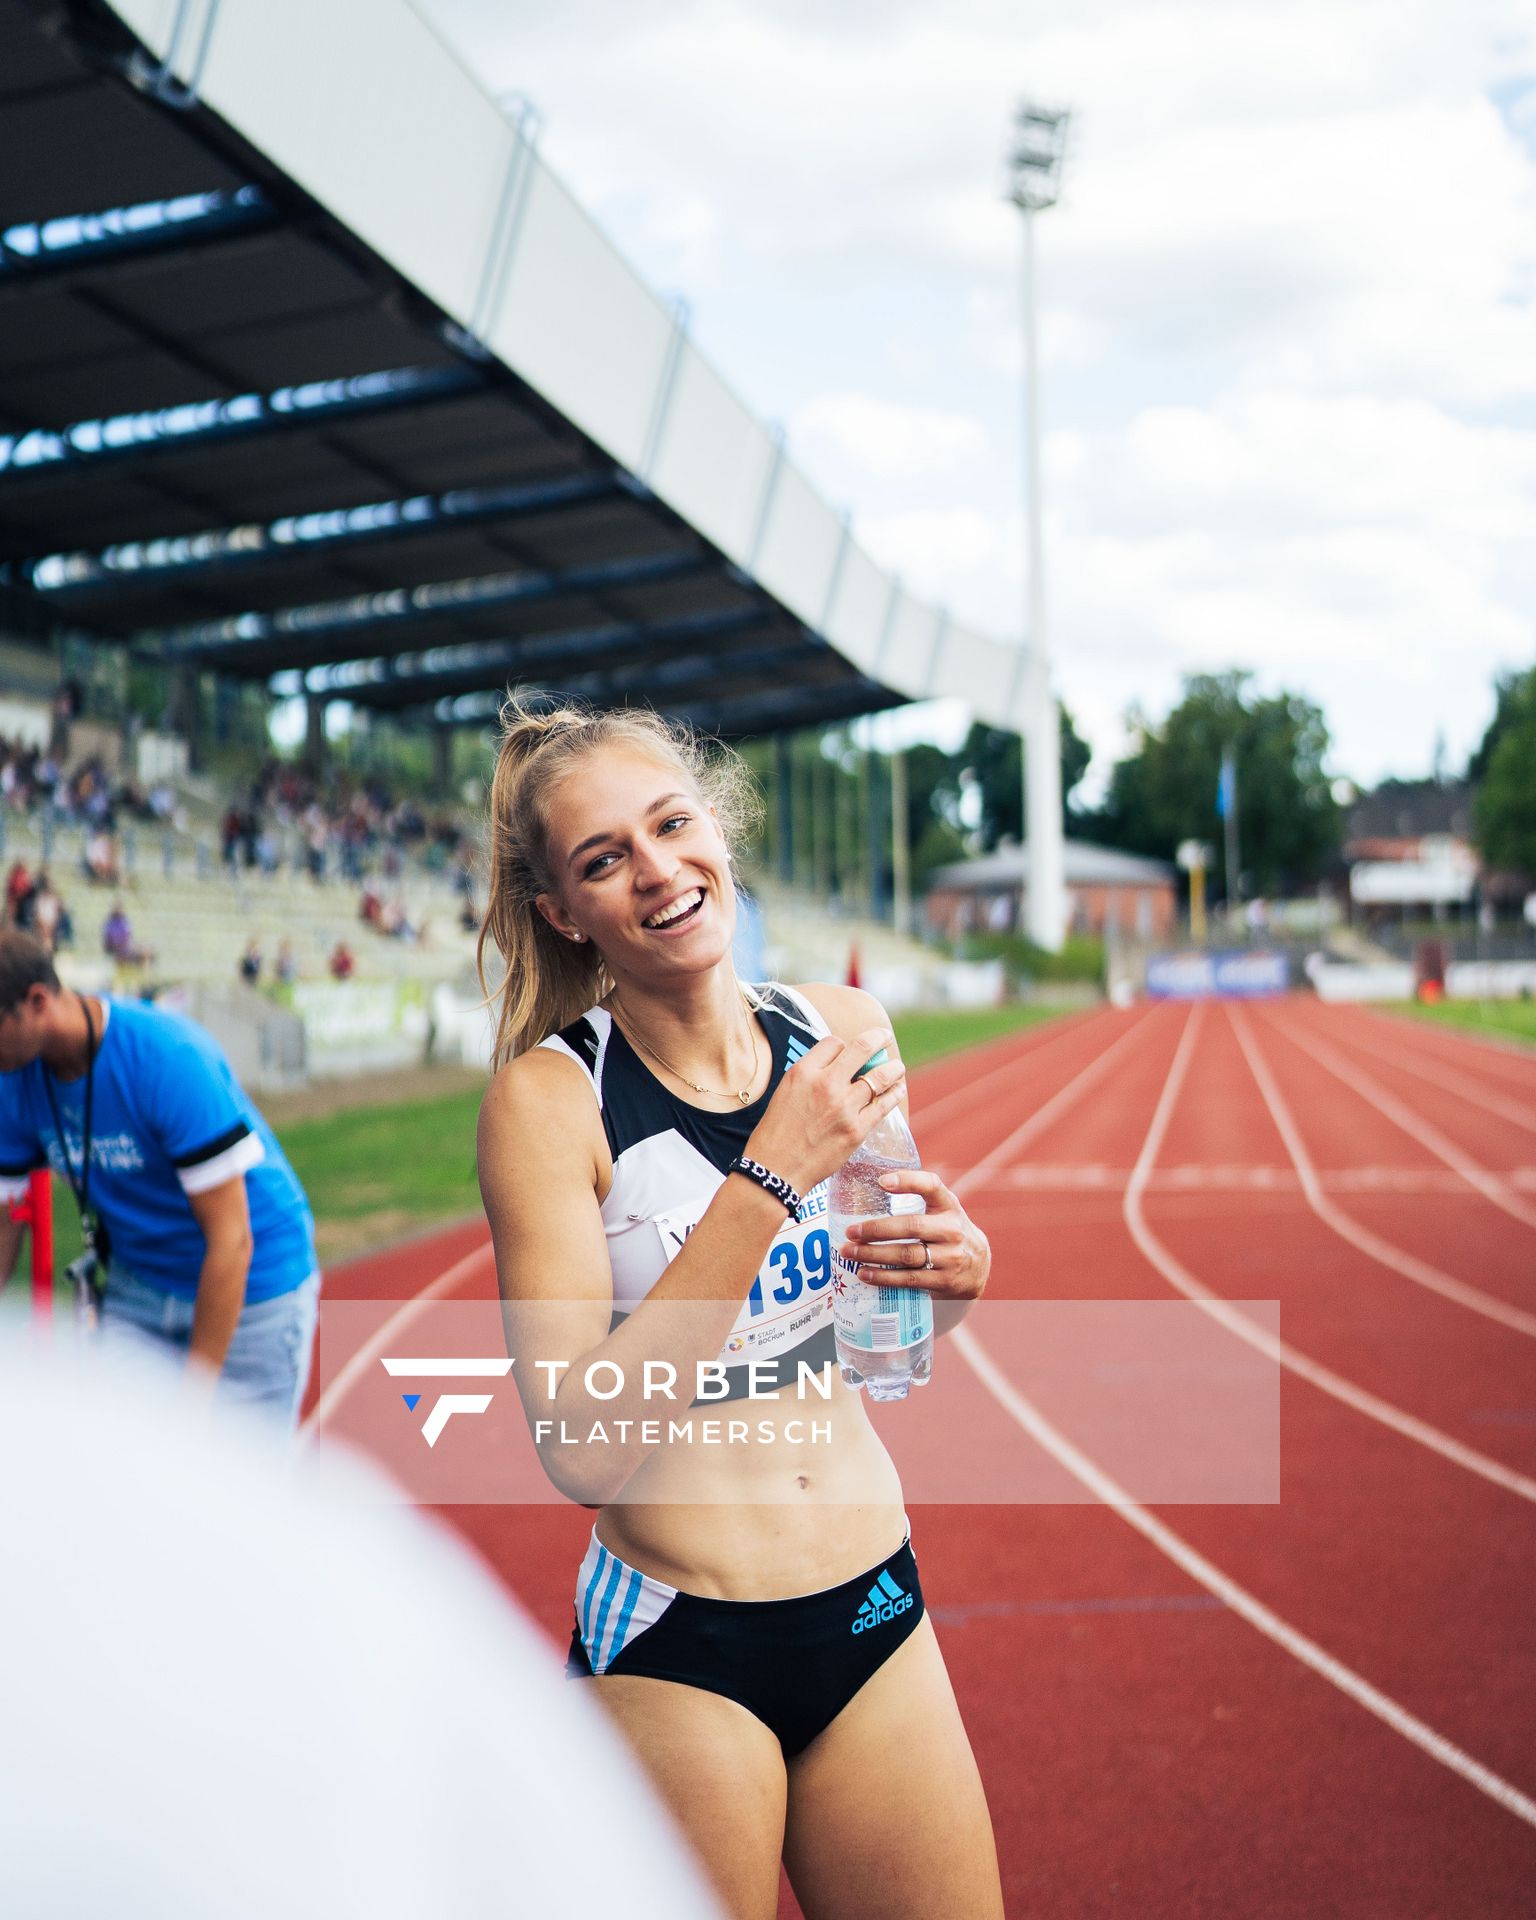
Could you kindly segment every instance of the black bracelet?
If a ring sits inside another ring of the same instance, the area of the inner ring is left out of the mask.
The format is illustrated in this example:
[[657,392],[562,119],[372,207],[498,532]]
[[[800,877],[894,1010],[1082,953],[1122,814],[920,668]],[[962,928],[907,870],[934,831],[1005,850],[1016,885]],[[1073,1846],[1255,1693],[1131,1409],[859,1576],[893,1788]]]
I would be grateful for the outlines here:
[[744,1156],[737,1156],[726,1169],[727,1174],[736,1173],[744,1175],[779,1200],[792,1220],[797,1219],[803,1198],[787,1181],[758,1162]]

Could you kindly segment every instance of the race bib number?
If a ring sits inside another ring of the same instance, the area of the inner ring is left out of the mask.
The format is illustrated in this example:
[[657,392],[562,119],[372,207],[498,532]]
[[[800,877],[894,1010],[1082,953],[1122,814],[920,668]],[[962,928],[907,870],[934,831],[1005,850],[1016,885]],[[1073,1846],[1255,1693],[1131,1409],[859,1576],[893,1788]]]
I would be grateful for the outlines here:
[[[795,1221],[787,1220],[775,1237],[719,1355],[720,1364],[740,1364],[792,1351],[812,1335],[828,1312],[835,1263],[827,1209],[827,1182],[807,1193]],[[655,1215],[655,1224],[667,1263],[675,1258],[705,1210],[707,1202]]]

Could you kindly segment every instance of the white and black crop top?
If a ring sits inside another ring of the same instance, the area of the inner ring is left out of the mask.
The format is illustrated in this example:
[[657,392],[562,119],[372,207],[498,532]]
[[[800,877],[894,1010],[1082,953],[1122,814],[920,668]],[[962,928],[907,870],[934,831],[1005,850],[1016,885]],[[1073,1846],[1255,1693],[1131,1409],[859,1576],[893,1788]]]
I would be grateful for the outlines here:
[[[776,984],[758,989],[757,1019],[772,1051],[772,1069],[765,1091],[748,1105],[728,1112],[705,1111],[679,1098],[654,1074],[605,1009],[594,1009],[539,1044],[575,1059],[591,1078],[613,1163],[613,1180],[600,1209],[612,1275],[614,1311],[621,1318],[649,1294],[723,1183],[729,1163],[742,1152],[786,1070],[830,1030],[815,1008],[794,990]],[[805,1195],[797,1218],[780,1228],[719,1356],[731,1382],[730,1400],[748,1392],[747,1364],[759,1363],[758,1387],[794,1384],[800,1361],[818,1369],[834,1357],[830,1300],[833,1263],[825,1181]]]

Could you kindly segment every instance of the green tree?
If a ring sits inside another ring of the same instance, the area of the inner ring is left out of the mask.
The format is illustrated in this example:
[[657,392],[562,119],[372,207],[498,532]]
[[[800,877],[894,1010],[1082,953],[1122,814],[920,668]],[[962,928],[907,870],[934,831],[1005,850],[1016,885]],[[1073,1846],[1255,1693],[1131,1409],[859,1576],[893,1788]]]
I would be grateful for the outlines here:
[[1467,779],[1478,783],[1486,777],[1496,749],[1506,731],[1515,721],[1533,670],[1527,672],[1507,671],[1497,675],[1495,681],[1495,711],[1481,741],[1470,757],[1467,768]]
[[1230,747],[1236,759],[1241,863],[1251,891],[1276,894],[1317,880],[1340,843],[1342,820],[1323,767],[1330,740],[1321,710],[1297,694],[1255,695],[1249,673],[1235,671],[1186,677],[1181,700],[1160,724],[1133,710],[1128,719],[1136,740],[1134,751],[1114,768],[1098,829],[1106,840],[1127,850],[1169,859],[1184,838],[1201,839],[1218,849],[1218,881],[1223,824],[1216,807],[1222,753]]
[[[979,789],[981,804],[979,839],[982,851],[991,851],[1003,837],[1020,838],[1023,809],[1021,741],[1017,733],[975,722],[951,766],[951,789],[958,810],[962,775],[969,775]],[[1078,733],[1066,705],[1058,703],[1062,793],[1064,821],[1073,821],[1070,795],[1083,778],[1091,757],[1091,749]]]
[[1536,670],[1535,666],[1522,674],[1501,677],[1495,719],[1488,732],[1493,737],[1475,804],[1475,823],[1479,848],[1488,867],[1511,869],[1536,877]]

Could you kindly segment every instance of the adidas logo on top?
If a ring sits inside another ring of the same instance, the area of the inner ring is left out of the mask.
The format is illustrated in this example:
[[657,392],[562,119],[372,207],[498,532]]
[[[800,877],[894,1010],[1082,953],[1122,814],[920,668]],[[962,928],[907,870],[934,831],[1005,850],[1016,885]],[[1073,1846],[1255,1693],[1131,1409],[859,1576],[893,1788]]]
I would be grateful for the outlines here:
[[882,1570],[877,1581],[860,1607],[851,1627],[852,1633],[859,1634],[889,1622],[913,1606],[913,1596],[902,1589],[887,1570]]

